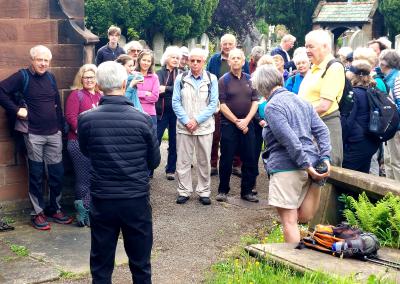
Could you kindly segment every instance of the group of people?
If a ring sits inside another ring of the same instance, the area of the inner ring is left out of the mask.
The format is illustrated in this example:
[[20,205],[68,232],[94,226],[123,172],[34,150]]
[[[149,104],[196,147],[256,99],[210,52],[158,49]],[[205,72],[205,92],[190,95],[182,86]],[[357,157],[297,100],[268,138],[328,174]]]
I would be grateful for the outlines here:
[[[112,25],[108,31],[109,42],[97,51],[96,64],[86,64],[79,69],[66,102],[64,117],[55,78],[48,70],[52,57],[51,50],[41,45],[31,48],[31,65],[26,69],[22,69],[0,83],[0,103],[12,120],[28,122],[27,130],[23,135],[26,147],[29,172],[29,196],[33,206],[32,223],[37,230],[50,230],[49,220],[68,225],[74,220],[62,212],[60,204],[63,174],[62,151],[62,132],[67,130],[67,149],[73,165],[76,178],[75,191],[76,222],[80,226],[91,226],[91,270],[94,283],[110,283],[118,234],[122,231],[134,283],[151,283],[150,257],[153,239],[151,207],[149,198],[150,180],[160,163],[160,146],[165,130],[168,129],[168,155],[165,173],[166,180],[177,181],[177,204],[186,204],[195,189],[200,204],[211,205],[211,176],[219,175],[218,193],[214,199],[219,202],[227,202],[230,189],[230,178],[233,173],[241,178],[240,197],[246,202],[258,202],[256,184],[260,155],[270,180],[268,199],[269,204],[277,208],[286,242],[298,242],[300,238],[298,223],[307,222],[312,218],[319,206],[320,188],[329,175],[331,164],[369,173],[372,156],[382,148],[380,143],[370,138],[365,130],[369,121],[366,88],[377,87],[391,95],[400,108],[400,56],[378,40],[370,42],[369,47],[356,49],[350,57],[344,56],[344,64],[334,59],[331,48],[332,44],[329,34],[322,30],[312,31],[305,36],[305,47],[296,48],[292,60],[288,53],[297,39],[291,35],[284,36],[280,45],[267,55],[261,47],[254,47],[248,62],[243,51],[238,48],[235,36],[226,33],[220,40],[220,51],[211,56],[207,64],[208,52],[200,48],[167,47],[161,59],[161,68],[156,72],[153,52],[134,40],[121,48],[118,42],[122,30]],[[384,150],[388,176],[400,179],[398,133]],[[356,103],[351,114],[344,117],[339,111],[339,102],[345,86],[345,76],[351,81]],[[42,191],[44,173],[48,175],[51,203],[46,206]],[[197,173],[197,186],[193,190],[192,167]],[[13,97],[15,93],[22,93],[17,102]]]

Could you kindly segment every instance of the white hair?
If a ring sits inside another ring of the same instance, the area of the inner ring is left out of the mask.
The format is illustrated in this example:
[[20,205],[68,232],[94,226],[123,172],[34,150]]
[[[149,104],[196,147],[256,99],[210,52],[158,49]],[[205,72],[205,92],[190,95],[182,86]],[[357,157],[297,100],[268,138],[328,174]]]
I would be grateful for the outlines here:
[[221,37],[220,42],[221,40],[221,44],[225,41],[233,41],[233,44],[236,45],[237,41],[236,42],[236,37],[232,34],[225,34]]
[[189,58],[193,56],[199,56],[203,58],[205,60],[206,60],[208,56],[208,52],[204,49],[200,48],[193,48],[190,52],[189,54]]
[[137,48],[141,50],[143,50],[143,48],[142,44],[138,41],[131,41],[127,43],[124,47],[125,52],[128,53],[129,53],[131,49],[136,48]]
[[337,55],[342,56],[345,58],[349,54],[353,51],[351,47],[345,46],[343,47],[342,47],[338,50]]
[[36,45],[30,49],[30,55],[32,60],[36,58],[39,54],[47,54],[49,56],[49,60],[53,59],[52,58],[52,54],[50,50],[50,49],[43,45]]
[[309,62],[309,59],[306,52],[306,48],[304,47],[298,47],[294,52],[293,57],[293,61],[297,66],[297,63],[307,61],[305,62]]
[[296,37],[294,37],[294,36],[290,34],[287,34],[283,36],[281,40],[281,43],[288,42],[294,42],[296,41]]
[[111,92],[115,90],[120,90],[124,82],[126,82],[128,76],[125,67],[118,63],[113,61],[106,61],[108,62],[101,63],[98,67],[96,75],[97,82],[100,88],[106,95]]
[[173,55],[175,55],[179,57],[179,60],[182,56],[182,53],[180,48],[177,46],[168,46],[162,56],[160,60],[161,67],[162,66],[164,66],[167,62],[168,59]]
[[324,30],[320,29],[316,30],[314,30],[309,32],[305,37],[306,42],[311,39],[317,42],[322,45],[326,45],[329,51],[331,51],[332,43],[332,39],[328,32]]
[[273,88],[277,86],[283,86],[284,84],[283,78],[282,74],[278,71],[276,67],[272,65],[261,65],[263,66],[258,66],[256,70],[252,75],[251,81],[253,86],[261,95],[265,97],[269,97]]

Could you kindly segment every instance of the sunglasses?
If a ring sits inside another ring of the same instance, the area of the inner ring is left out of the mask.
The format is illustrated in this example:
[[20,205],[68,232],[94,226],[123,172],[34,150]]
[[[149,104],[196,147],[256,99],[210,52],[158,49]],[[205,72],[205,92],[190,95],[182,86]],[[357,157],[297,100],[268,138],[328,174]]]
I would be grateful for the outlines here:
[[203,60],[195,59],[191,59],[190,62],[193,63],[201,63],[202,61]]

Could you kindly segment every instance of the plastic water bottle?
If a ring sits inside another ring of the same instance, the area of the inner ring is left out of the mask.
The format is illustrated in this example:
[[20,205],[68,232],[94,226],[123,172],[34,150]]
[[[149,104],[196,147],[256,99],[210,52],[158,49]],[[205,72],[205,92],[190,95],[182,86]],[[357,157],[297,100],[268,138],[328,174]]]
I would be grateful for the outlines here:
[[332,251],[335,252],[339,252],[337,253],[347,250],[348,246],[346,242],[336,242],[334,243],[333,243],[332,247]]
[[369,131],[372,132],[378,132],[379,126],[379,111],[376,109],[375,109],[372,114],[370,120],[369,127]]

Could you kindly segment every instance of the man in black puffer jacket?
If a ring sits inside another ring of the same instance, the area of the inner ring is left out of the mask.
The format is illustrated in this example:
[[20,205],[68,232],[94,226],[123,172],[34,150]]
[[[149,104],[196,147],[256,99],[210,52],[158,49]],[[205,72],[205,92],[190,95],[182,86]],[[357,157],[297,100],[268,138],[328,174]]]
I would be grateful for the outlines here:
[[136,110],[128,99],[124,96],[127,74],[123,66],[111,61],[100,64],[96,75],[99,87],[104,93],[99,106],[80,115],[78,125],[78,133],[80,149],[91,161],[91,190],[92,202],[90,208],[91,236],[91,246],[90,263],[93,283],[111,283],[111,277],[114,266],[115,251],[119,233],[122,230],[126,252],[129,258],[129,262],[133,283],[151,283],[151,271],[150,258],[153,239],[152,230],[152,217],[149,196],[149,182],[148,171],[157,167],[160,162],[160,153],[157,139],[152,127],[152,123],[149,116]]

